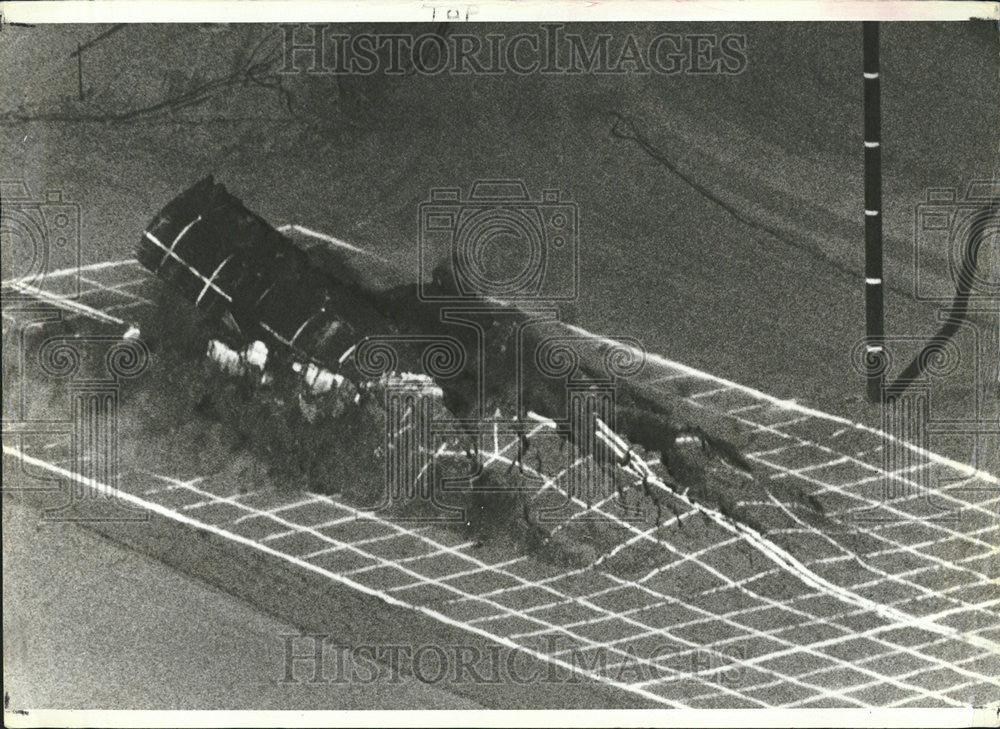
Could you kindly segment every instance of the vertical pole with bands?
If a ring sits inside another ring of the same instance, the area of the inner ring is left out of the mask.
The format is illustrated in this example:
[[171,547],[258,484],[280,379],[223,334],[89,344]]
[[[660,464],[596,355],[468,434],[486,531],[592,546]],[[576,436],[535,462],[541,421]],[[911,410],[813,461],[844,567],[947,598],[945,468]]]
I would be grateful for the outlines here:
[[78,44],[77,54],[78,66],[78,92],[80,101],[84,101],[83,73],[82,72],[82,45]]
[[874,404],[882,401],[882,377],[880,373],[884,338],[882,216],[881,201],[881,159],[879,53],[879,26],[877,21],[864,21],[863,26],[864,129],[865,173],[865,197],[864,201],[865,227],[866,356],[869,369],[867,388],[868,399]]

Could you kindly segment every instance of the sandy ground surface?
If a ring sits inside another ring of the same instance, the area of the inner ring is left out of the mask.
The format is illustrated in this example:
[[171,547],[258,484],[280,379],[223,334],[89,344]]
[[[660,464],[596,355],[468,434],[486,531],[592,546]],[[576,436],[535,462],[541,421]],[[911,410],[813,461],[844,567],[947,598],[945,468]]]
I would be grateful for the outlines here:
[[[744,74],[728,77],[452,77],[284,78],[294,103],[290,113],[277,91],[250,83],[228,84],[190,108],[122,121],[113,117],[180,95],[240,68],[265,31],[259,28],[126,28],[84,52],[84,102],[77,98],[77,65],[69,54],[104,28],[10,29],[0,39],[4,99],[0,122],[4,150],[0,179],[23,179],[35,194],[54,188],[81,205],[84,261],[128,257],[141,228],[166,200],[209,171],[273,223],[298,222],[364,245],[415,271],[417,206],[435,185],[467,187],[475,178],[523,178],[533,193],[556,186],[579,205],[581,220],[581,293],[571,316],[591,331],[638,338],[650,350],[756,388],[876,425],[880,412],[862,401],[863,380],[850,365],[851,348],[863,334],[860,26],[844,24],[824,27],[742,25],[715,30],[746,33],[748,65]],[[984,24],[898,25],[882,29],[888,331],[922,338],[936,331],[938,305],[913,297],[913,212],[928,187],[964,187],[974,178],[991,178],[996,167],[997,28]],[[11,557],[14,574],[36,574],[63,564],[50,586],[36,582],[20,594],[22,617],[49,603],[45,621],[64,626],[78,621],[72,602],[50,601],[54,590],[121,590],[122,611],[142,607],[135,580],[155,591],[160,620],[141,620],[151,650],[161,650],[181,693],[210,705],[232,700],[221,685],[195,690],[195,677],[225,675],[227,665],[244,673],[235,701],[261,695],[271,705],[311,700],[264,687],[278,625],[231,600],[76,530],[32,532],[30,512],[14,512],[4,543],[53,542]],[[134,679],[133,699],[156,701],[163,674],[144,673],[105,644],[86,652],[85,636],[69,651],[55,631],[38,646],[25,675],[75,655],[82,673],[122,673]],[[935,385],[934,413],[965,418],[976,408],[972,372],[985,366],[969,357],[957,375]],[[630,119],[681,175],[611,133],[616,113]],[[989,469],[988,454],[963,440],[938,444],[953,457]],[[938,254],[926,272],[942,296],[949,295],[947,260]],[[995,375],[981,379],[982,417],[996,417]],[[109,584],[103,555],[128,565],[129,586]],[[996,317],[978,317],[988,360],[996,350]],[[442,695],[416,686],[401,704],[437,705]],[[208,617],[228,621],[241,640],[220,639]],[[343,694],[343,702],[394,701],[396,696]],[[614,29],[648,38],[656,32],[638,26]],[[219,662],[188,670],[206,652]],[[183,619],[195,602],[204,620]],[[713,200],[690,185],[685,176],[712,192]],[[100,688],[74,687],[78,699]],[[718,200],[751,222],[736,219]]]

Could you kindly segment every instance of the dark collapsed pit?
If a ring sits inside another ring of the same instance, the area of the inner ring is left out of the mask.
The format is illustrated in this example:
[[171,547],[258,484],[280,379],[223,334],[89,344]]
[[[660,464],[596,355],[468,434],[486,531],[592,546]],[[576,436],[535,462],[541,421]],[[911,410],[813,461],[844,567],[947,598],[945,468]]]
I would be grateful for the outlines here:
[[[544,477],[595,468],[589,431],[601,404],[591,396],[611,365],[632,367],[634,355],[588,338],[585,343],[598,348],[586,355],[554,349],[547,360],[541,353],[546,343],[584,339],[530,319],[526,312],[483,298],[475,326],[457,325],[445,318],[439,305],[418,298],[416,284],[390,284],[386,273],[362,272],[343,250],[313,244],[305,249],[282,235],[208,176],[170,202],[152,222],[136,253],[140,261],[167,284],[140,326],[156,353],[155,386],[136,393],[140,398],[169,392],[172,401],[151,420],[159,437],[212,473],[230,473],[234,461],[255,479],[263,474],[278,487],[337,493],[348,502],[401,519],[446,519],[481,542],[501,544],[575,567],[606,559],[626,570],[656,567],[666,555],[656,540],[669,529],[682,528],[680,514],[698,503],[765,532],[769,526],[754,506],[772,494],[744,472],[751,468],[734,445],[715,433],[701,415],[630,386],[616,394],[612,427],[630,443],[629,459],[659,457],[656,474],[669,488],[627,474],[610,453],[602,471],[588,476],[576,501]],[[439,474],[423,471],[422,499],[412,497],[421,484],[390,485],[385,464],[398,462],[401,450],[387,436],[386,393],[400,384],[390,378],[400,372],[425,373],[439,390],[432,416],[455,426],[433,463]],[[259,371],[234,377],[206,360],[205,347],[213,337],[240,351],[256,339],[268,345],[267,384],[261,384]],[[562,422],[570,412],[570,390],[583,395],[584,425],[528,438],[527,409]],[[505,438],[515,443],[507,460],[477,453],[475,434],[492,426],[481,418],[495,411],[506,420]],[[319,395],[304,384],[301,372],[306,365],[346,375],[346,384]],[[455,281],[450,269],[439,266],[428,288],[447,298]],[[514,355],[515,336],[529,356],[535,352],[535,366],[524,367]],[[390,335],[388,349],[367,346]],[[786,493],[793,504],[809,500],[796,493]],[[520,370],[524,379],[515,384],[508,373]],[[652,538],[631,538],[643,530]]]

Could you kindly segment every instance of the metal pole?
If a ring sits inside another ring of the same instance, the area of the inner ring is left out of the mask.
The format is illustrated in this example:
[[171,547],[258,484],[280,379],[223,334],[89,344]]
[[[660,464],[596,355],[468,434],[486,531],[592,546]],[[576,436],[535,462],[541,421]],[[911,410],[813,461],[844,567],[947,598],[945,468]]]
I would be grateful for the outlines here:
[[77,54],[78,68],[78,86],[79,100],[82,101],[84,97],[82,63],[82,46],[78,44]]
[[868,399],[874,404],[882,401],[882,375],[878,373],[884,352],[883,260],[881,191],[879,44],[879,24],[874,21],[864,21],[863,26],[864,129],[865,169],[865,239],[866,347],[869,370],[867,386]]

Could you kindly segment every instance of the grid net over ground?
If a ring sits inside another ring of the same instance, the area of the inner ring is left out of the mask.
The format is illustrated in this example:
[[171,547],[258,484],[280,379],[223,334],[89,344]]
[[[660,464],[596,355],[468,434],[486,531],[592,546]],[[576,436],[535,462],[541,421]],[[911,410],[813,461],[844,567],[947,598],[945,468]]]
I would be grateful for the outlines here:
[[[784,527],[762,534],[735,527],[713,510],[682,501],[671,519],[652,531],[618,518],[607,503],[590,504],[589,511],[617,523],[625,536],[617,550],[652,546],[663,558],[653,570],[628,579],[598,565],[573,570],[482,548],[442,526],[397,523],[382,514],[360,510],[333,496],[248,490],[194,471],[184,462],[167,472],[128,462],[121,479],[122,497],[137,506],[272,554],[323,576],[626,691],[674,707],[867,707],[984,705],[1000,702],[1000,628],[997,624],[1000,493],[996,477],[920,450],[877,431],[795,405],[666,360],[654,359],[648,381],[665,392],[730,419],[751,436],[747,455],[765,481],[793,480],[818,499],[841,530],[822,534],[805,521],[797,508],[774,499],[746,505],[769,511]],[[50,274],[43,282],[5,281],[4,332],[17,325],[21,297],[53,305],[65,319],[85,317],[110,325],[127,325],[131,311],[148,304],[146,271],[130,259],[84,267],[79,296],[63,298],[70,275]],[[109,487],[70,472],[63,439],[4,435],[5,464],[28,474],[55,476],[101,490]],[[517,442],[497,440],[488,458],[507,463],[514,457]],[[565,474],[552,474],[545,486],[561,491]],[[570,520],[588,507],[580,502]]]

